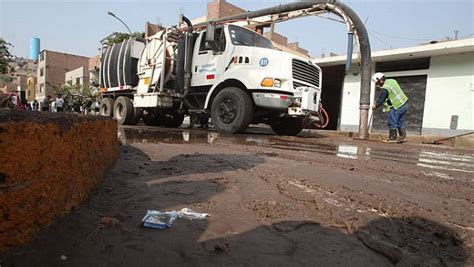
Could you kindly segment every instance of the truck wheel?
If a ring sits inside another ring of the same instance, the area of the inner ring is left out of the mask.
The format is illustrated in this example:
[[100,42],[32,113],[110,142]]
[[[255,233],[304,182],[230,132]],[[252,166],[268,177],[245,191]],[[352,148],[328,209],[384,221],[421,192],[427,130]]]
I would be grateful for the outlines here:
[[130,124],[133,118],[134,114],[134,109],[132,101],[127,97],[123,96],[119,96],[115,102],[114,107],[114,111],[113,113],[115,118],[121,126],[122,125],[126,125]]
[[135,106],[134,111],[133,117],[129,125],[134,125],[138,124],[139,121],[142,116],[143,111],[142,110],[141,108],[136,108]]
[[280,118],[273,119],[270,123],[272,130],[276,133],[280,135],[288,135],[292,136],[296,135],[302,131],[304,119],[303,118],[293,117],[278,117]]
[[159,126],[160,124],[158,117],[156,113],[157,112],[153,112],[145,110],[143,113],[142,118],[145,125],[150,126]]
[[115,100],[111,98],[103,98],[101,101],[99,111],[99,115],[108,117],[112,117],[113,115],[113,111]]
[[168,128],[176,128],[180,126],[183,122],[184,118],[184,115],[181,114],[176,111],[167,111],[169,112],[161,113],[159,116],[159,120],[161,125]]
[[245,131],[253,118],[253,105],[252,101],[246,92],[239,88],[233,87],[228,87],[219,92],[212,103],[211,114],[213,123],[217,130],[222,133],[239,133]]

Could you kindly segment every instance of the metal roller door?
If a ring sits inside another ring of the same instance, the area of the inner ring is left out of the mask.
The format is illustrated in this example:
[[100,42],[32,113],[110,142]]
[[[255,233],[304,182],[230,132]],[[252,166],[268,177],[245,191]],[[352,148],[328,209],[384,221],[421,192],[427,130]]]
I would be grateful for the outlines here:
[[[416,76],[388,77],[397,80],[402,89],[409,98],[408,102],[407,125],[407,132],[411,134],[421,134],[426,90],[427,75],[420,75]],[[372,132],[388,132],[387,119],[387,113],[382,113],[382,107],[379,107],[374,113],[373,117],[372,128]],[[380,90],[376,90],[376,97]]]

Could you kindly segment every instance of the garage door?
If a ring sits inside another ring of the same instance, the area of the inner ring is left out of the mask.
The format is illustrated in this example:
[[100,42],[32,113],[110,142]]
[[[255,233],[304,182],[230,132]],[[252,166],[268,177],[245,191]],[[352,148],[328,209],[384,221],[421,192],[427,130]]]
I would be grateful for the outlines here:
[[[421,134],[426,88],[427,75],[419,75],[417,76],[391,77],[387,77],[397,80],[402,89],[409,98],[408,102],[407,125],[407,132],[411,134]],[[380,106],[374,113],[372,125],[372,132],[388,132],[387,119],[387,113],[383,113]],[[378,89],[375,94],[378,95]]]

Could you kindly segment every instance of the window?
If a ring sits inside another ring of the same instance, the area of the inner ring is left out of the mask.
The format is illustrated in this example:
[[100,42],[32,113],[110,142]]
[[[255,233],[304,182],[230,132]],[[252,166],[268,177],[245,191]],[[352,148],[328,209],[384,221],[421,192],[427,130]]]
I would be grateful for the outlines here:
[[44,61],[44,52],[42,53],[40,53],[40,61]]
[[378,62],[376,65],[376,72],[384,72],[403,71],[418,70],[429,69],[430,63],[430,58],[417,58],[419,59],[400,60],[396,61]]
[[81,78],[76,78],[76,83],[74,84],[79,85],[81,84]]
[[41,93],[45,92],[44,91],[44,84],[40,84],[39,91]]
[[43,77],[44,75],[44,67],[40,68],[40,77]]
[[229,28],[231,40],[234,45],[239,45],[252,46],[264,48],[268,48],[273,49],[273,45],[272,45],[271,41],[260,35],[250,30],[240,27],[233,25],[229,25]]
[[206,51],[213,50],[212,45],[216,46],[214,51],[221,52],[225,51],[226,41],[224,32],[222,26],[221,28],[217,28],[215,34],[217,40],[214,44],[206,41],[206,32],[203,33],[200,45],[200,51]]

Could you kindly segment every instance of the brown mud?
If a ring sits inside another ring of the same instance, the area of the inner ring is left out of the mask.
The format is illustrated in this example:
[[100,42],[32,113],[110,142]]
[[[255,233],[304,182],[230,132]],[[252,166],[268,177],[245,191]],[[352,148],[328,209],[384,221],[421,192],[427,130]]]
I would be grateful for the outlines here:
[[[353,266],[474,266],[473,236],[474,230],[474,155],[471,151],[409,143],[399,144],[384,144],[304,132],[297,137],[274,136],[266,129],[256,128],[243,135],[224,136],[212,131],[152,128],[143,126],[120,129],[119,138],[123,144],[118,162],[88,201],[40,233],[36,241],[25,247],[11,248],[0,256],[0,266],[57,265],[84,266],[196,265]],[[211,214],[206,220],[192,220],[178,219],[170,229],[157,230],[140,227],[140,222],[147,209],[166,211],[180,209],[184,207]]]

